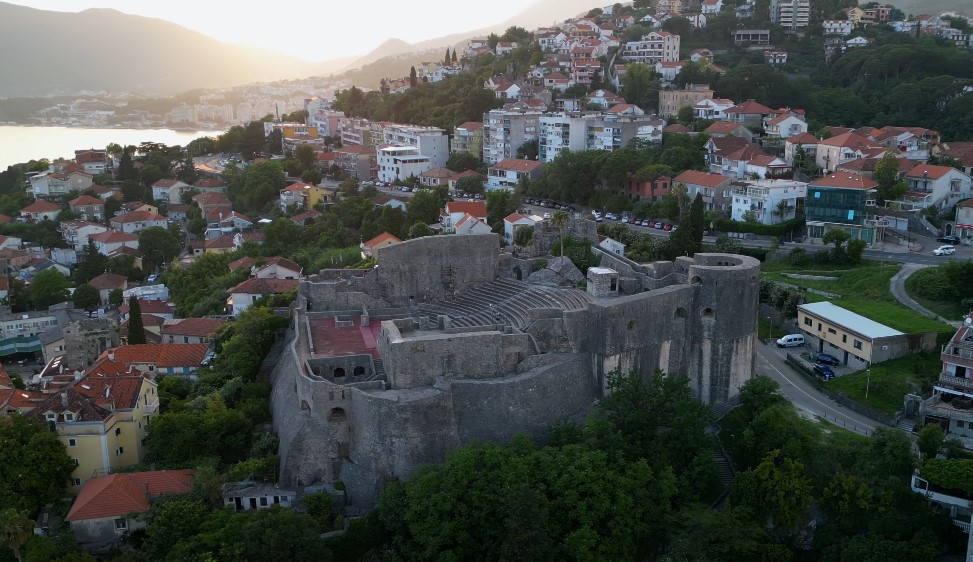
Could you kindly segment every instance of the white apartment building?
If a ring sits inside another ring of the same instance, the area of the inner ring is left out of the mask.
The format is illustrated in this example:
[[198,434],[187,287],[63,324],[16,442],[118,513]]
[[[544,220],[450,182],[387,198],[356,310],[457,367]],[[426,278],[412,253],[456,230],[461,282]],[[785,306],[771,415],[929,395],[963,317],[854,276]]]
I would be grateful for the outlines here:
[[749,181],[734,189],[732,195],[731,214],[732,220],[744,222],[746,213],[751,212],[755,213],[757,221],[763,224],[776,224],[794,218],[799,201],[807,197],[807,183],[791,180],[781,179],[779,180],[765,180]]
[[654,65],[661,61],[679,61],[680,35],[662,31],[652,31],[642,37],[640,41],[624,43],[622,54],[623,58],[629,61],[650,65]]
[[195,107],[186,105],[182,105],[171,110],[170,115],[170,123],[195,123],[197,120],[197,116]]
[[396,124],[384,126],[383,137],[383,143],[398,146],[413,147],[417,149],[419,154],[429,158],[433,167],[441,167],[446,165],[449,157],[449,144],[448,135],[445,130],[435,127],[426,127]]
[[770,17],[773,22],[778,24],[787,31],[795,33],[801,33],[805,32],[808,26],[810,18],[810,0],[771,0],[770,9]]
[[823,20],[823,31],[824,35],[830,35],[845,36],[850,35],[853,29],[853,23],[848,20]]
[[382,148],[378,150],[378,180],[385,182],[392,182],[398,180],[405,180],[410,177],[418,177],[424,172],[433,168],[431,160],[428,156],[420,154],[418,149],[414,147],[393,147]]
[[732,100],[720,98],[708,98],[696,103],[693,107],[694,114],[697,119],[722,120],[725,118],[725,111],[737,105]]
[[515,158],[518,150],[524,143],[534,140],[538,140],[539,126],[539,121],[544,112],[537,110],[510,110],[496,109],[484,114],[483,119],[482,146],[484,163],[491,165],[495,164],[507,158]]
[[539,147],[538,159],[543,162],[551,162],[565,149],[573,151],[600,150],[613,151],[627,146],[636,138],[655,143],[661,142],[663,129],[666,125],[665,121],[655,116],[646,115],[640,111],[629,114],[624,114],[626,104],[622,104],[604,113],[585,114],[579,113],[555,113],[542,116],[540,120]]

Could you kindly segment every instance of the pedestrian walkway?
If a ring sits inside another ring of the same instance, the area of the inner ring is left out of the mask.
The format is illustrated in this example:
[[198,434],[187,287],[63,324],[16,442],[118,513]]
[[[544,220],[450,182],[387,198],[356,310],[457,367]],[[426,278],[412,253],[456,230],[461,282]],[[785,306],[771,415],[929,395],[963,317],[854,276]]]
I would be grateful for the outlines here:
[[910,263],[905,263],[900,270],[890,281],[890,290],[894,297],[902,304],[928,317],[933,318],[950,325],[957,329],[962,326],[962,322],[949,320],[944,318],[924,307],[911,298],[908,294],[905,287],[906,280],[915,272],[929,265]]

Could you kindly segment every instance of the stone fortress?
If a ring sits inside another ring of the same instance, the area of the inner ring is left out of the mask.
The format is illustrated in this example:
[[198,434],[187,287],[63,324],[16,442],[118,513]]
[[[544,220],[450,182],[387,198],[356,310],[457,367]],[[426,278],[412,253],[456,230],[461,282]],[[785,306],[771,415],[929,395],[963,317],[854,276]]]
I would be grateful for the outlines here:
[[519,281],[534,263],[500,247],[499,235],[481,235],[424,237],[377,250],[377,267],[367,270],[325,270],[302,281],[284,351],[274,371],[272,401],[275,431],[280,439],[281,485],[344,484],[351,505],[372,506],[388,479],[409,477],[422,465],[442,462],[447,452],[473,440],[502,441],[522,432],[539,438],[550,423],[566,418],[580,420],[606,392],[606,375],[616,369],[652,375],[655,369],[687,375],[698,398],[708,404],[731,400],[753,372],[759,285],[759,262],[747,256],[705,253],[669,262],[640,264],[592,246],[601,264],[588,270],[585,290]]

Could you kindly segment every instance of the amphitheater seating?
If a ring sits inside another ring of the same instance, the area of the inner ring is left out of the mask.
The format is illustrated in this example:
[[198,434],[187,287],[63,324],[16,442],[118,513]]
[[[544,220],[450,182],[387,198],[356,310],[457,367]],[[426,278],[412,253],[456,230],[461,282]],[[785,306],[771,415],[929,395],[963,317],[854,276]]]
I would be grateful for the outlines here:
[[585,291],[571,288],[558,288],[533,285],[520,281],[503,279],[475,287],[452,300],[419,305],[420,313],[434,319],[440,315],[449,316],[454,327],[471,327],[497,324],[497,313],[501,315],[501,322],[523,330],[529,324],[529,310],[541,308],[554,308],[564,310],[576,310],[586,308],[590,298]]

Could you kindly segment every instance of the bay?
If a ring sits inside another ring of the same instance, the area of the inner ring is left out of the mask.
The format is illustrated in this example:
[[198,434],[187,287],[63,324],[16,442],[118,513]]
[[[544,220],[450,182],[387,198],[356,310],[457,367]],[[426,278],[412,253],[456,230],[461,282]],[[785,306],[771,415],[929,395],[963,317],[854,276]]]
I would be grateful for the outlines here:
[[143,142],[152,142],[170,145],[184,145],[202,136],[218,136],[226,131],[194,131],[188,130],[59,127],[41,126],[0,126],[0,171],[6,170],[8,166],[18,163],[45,158],[52,160],[59,158],[73,159],[75,150],[95,148],[103,149],[109,144],[114,142],[123,146],[138,145]]

